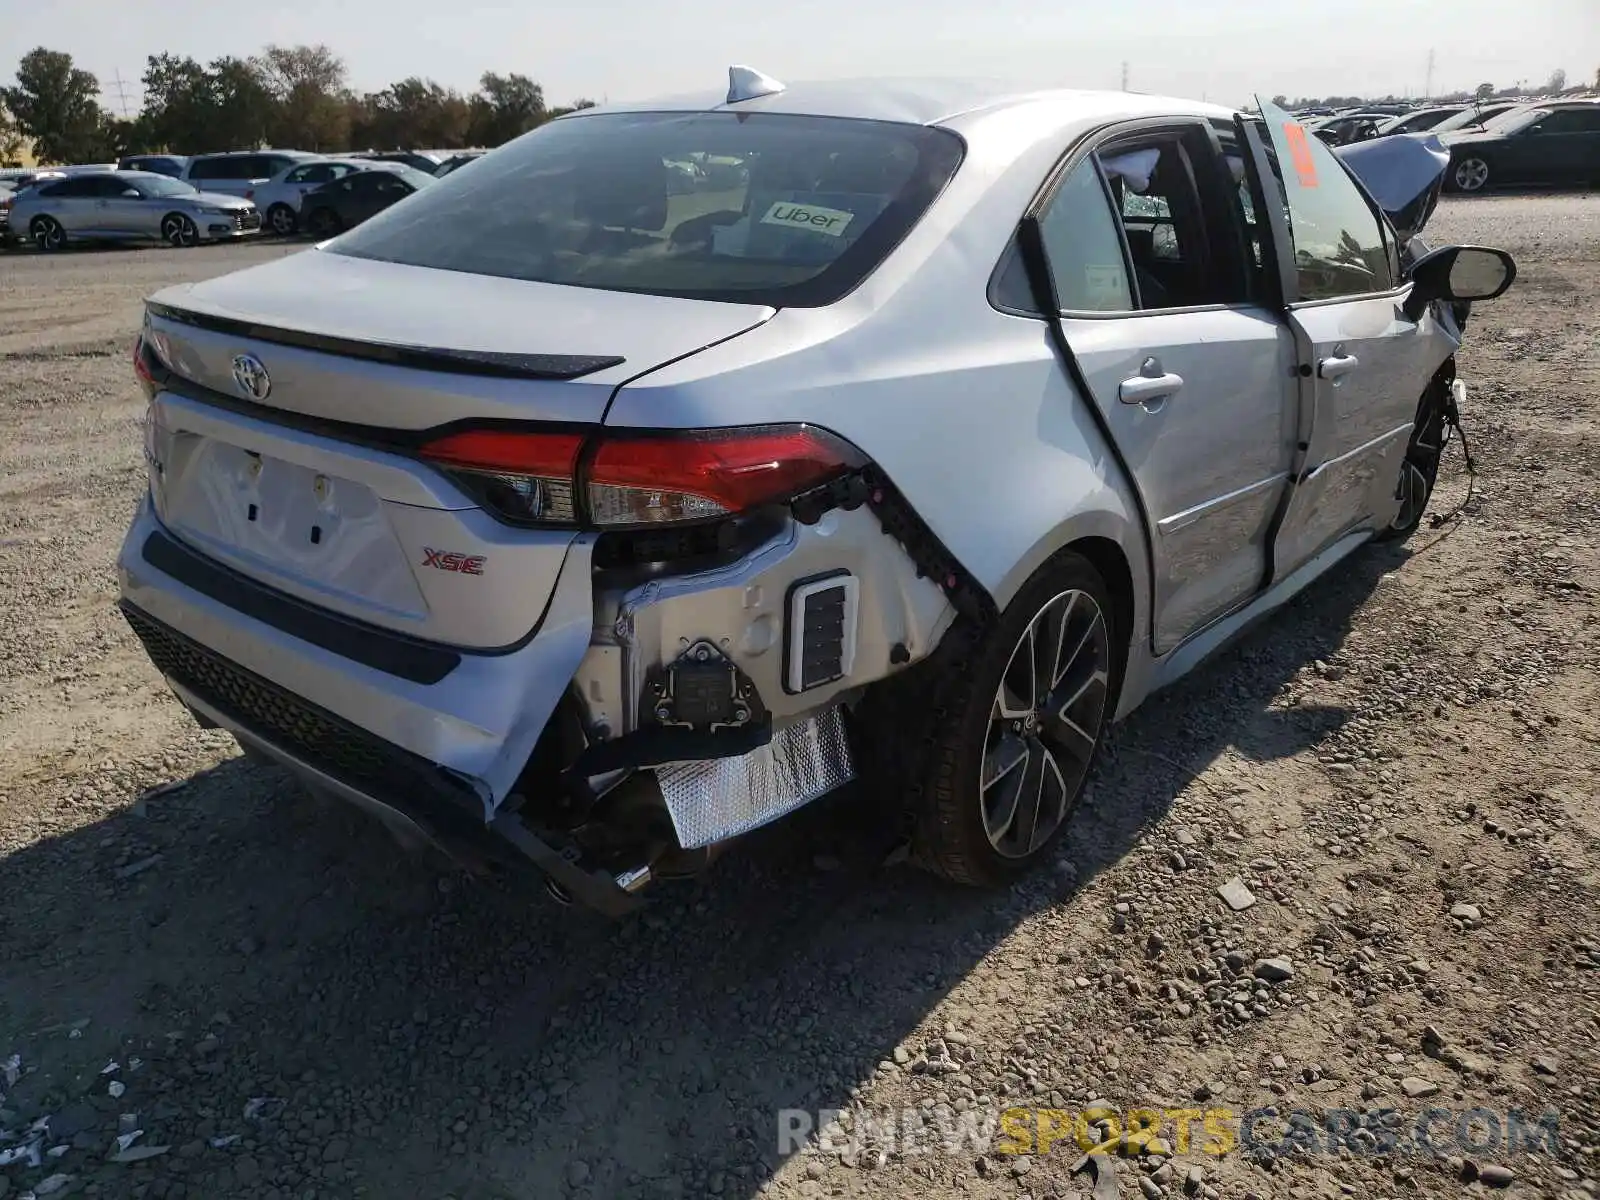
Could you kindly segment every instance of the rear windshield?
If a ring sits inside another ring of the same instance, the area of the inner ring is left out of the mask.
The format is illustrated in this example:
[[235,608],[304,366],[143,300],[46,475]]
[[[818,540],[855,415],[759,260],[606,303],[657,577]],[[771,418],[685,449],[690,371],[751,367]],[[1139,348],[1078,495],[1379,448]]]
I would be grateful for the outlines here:
[[924,126],[805,115],[702,113],[598,114],[557,120],[477,161],[472,171],[455,172],[331,242],[329,252],[425,267],[602,289],[782,306],[821,306],[841,298],[874,269],[922,215],[958,167],[964,147],[954,133]]

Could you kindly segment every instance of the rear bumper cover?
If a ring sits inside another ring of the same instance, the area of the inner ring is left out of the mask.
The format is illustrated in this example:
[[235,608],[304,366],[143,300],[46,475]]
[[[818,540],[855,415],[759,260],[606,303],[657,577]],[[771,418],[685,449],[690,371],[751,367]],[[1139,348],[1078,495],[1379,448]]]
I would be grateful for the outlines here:
[[504,858],[507,846],[531,861],[569,896],[602,913],[620,917],[642,901],[603,872],[584,869],[574,857],[543,840],[513,814],[503,813],[485,824],[475,789],[462,779],[358,727],[217,655],[124,600],[121,610],[179,700],[205,721],[228,730],[243,744],[271,758],[314,789],[355,804],[411,838],[424,840],[463,864],[475,867],[486,859]]
[[405,753],[459,777],[477,800],[479,823],[489,821],[523,769],[542,730],[588,649],[593,621],[588,538],[575,541],[535,638],[511,652],[493,655],[463,653],[458,664],[436,682],[426,683],[403,677],[317,644],[253,617],[163,571],[145,557],[146,543],[166,534],[146,500],[126,535],[117,565],[124,604],[230,664]]

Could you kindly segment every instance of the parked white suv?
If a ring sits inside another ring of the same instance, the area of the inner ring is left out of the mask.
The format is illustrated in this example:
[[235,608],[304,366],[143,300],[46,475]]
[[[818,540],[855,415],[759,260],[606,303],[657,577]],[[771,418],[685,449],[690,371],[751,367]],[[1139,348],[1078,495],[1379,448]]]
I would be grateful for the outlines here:
[[231,152],[198,155],[189,159],[179,177],[202,191],[227,193],[253,200],[255,189],[297,162],[315,159],[320,156],[306,152],[287,150]]
[[1463,391],[1453,368],[1468,303],[1504,292],[1515,266],[1503,251],[1451,246],[1418,256],[1411,238],[1436,202],[1448,158],[1436,145],[1386,138],[1361,153],[1370,192],[1328,147],[1268,103],[1259,118],[1205,104],[1120,92],[1009,93],[983,85],[782,84],[735,68],[727,91],[560,117],[315,249],[152,297],[135,359],[148,391],[149,490],[119,556],[123,611],[183,703],[302,778],[474,863],[497,853],[544,870],[557,893],[617,912],[652,878],[701,870],[717,846],[865,773],[877,797],[899,792],[915,859],[955,881],[1001,884],[1053,852],[1109,724],[1374,537],[1404,537],[1419,525]]

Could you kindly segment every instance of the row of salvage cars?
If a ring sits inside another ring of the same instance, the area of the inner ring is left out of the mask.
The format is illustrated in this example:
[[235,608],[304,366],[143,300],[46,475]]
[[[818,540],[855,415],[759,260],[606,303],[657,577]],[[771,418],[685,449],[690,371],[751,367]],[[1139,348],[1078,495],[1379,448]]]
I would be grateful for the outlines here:
[[1307,128],[1329,145],[1346,146],[1395,136],[1437,141],[1451,156],[1445,187],[1467,194],[1496,187],[1533,185],[1576,187],[1600,187],[1600,101],[1578,99],[1529,103],[1504,102],[1487,105],[1425,109],[1399,116],[1367,113],[1340,114],[1307,122]]
[[120,554],[121,609],[184,705],[315,789],[373,810],[401,835],[477,867],[533,865],[557,896],[618,914],[655,879],[699,873],[719,846],[853,781],[890,808],[916,862],[963,884],[1003,885],[1056,852],[1109,725],[1371,540],[1405,538],[1421,521],[1464,391],[1454,365],[1469,307],[1510,287],[1515,265],[1502,250],[1422,245],[1447,164],[1437,149],[1405,139],[1345,161],[1270,104],[1259,115],[1123,92],[1004,93],[978,84],[783,84],[734,67],[728,91],[576,113],[551,122],[330,242],[266,265],[154,295],[134,352],[148,407],[149,488]]

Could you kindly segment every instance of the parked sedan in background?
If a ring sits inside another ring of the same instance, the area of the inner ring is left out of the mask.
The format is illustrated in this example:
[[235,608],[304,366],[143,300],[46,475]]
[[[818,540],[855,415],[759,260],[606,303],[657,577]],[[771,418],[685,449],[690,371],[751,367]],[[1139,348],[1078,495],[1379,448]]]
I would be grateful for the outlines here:
[[323,185],[305,196],[302,202],[303,222],[307,231],[319,238],[325,238],[356,225],[436,181],[434,176],[396,163],[352,174]]
[[1492,104],[1468,107],[1432,127],[1431,132],[1439,134],[1460,130],[1467,131],[1484,127],[1514,111],[1528,106],[1518,102],[1498,102]]
[[253,201],[261,212],[266,226],[279,236],[289,236],[298,231],[305,197],[322,186],[352,174],[377,169],[396,170],[401,169],[397,164],[379,163],[353,158],[329,158],[297,163],[285,169],[268,182],[254,189]]
[[1379,126],[1391,118],[1386,114],[1369,112],[1343,114],[1307,123],[1305,127],[1326,144],[1337,146],[1352,144],[1377,136]]
[[1393,117],[1378,126],[1376,133],[1380,136],[1403,133],[1417,133],[1433,129],[1462,111],[1460,105],[1420,109],[1404,115]]
[[486,151],[470,151],[457,153],[446,159],[435,173],[436,177],[441,178],[482,157]]
[[9,221],[11,203],[16,190],[8,181],[0,180],[0,248],[9,248],[16,243],[16,238],[11,229]]
[[425,152],[396,150],[397,151],[371,151],[357,152],[349,156],[375,163],[389,163],[407,166],[427,174],[436,174],[441,163],[439,158]]
[[1519,184],[1600,185],[1600,105],[1591,100],[1534,107],[1503,118],[1478,131],[1447,134],[1441,138],[1452,156],[1446,185],[1459,192],[1476,193],[1488,187]]
[[25,233],[44,251],[58,251],[74,240],[162,240],[186,248],[202,241],[234,239],[258,233],[262,221],[253,203],[231,195],[201,192],[182,182],[155,173],[106,171],[63,178],[38,184],[13,197],[10,222],[19,235]]
[[173,178],[181,178],[189,160],[189,156],[166,154],[139,155],[125,156],[116,164],[118,170],[149,172],[163,175]]

